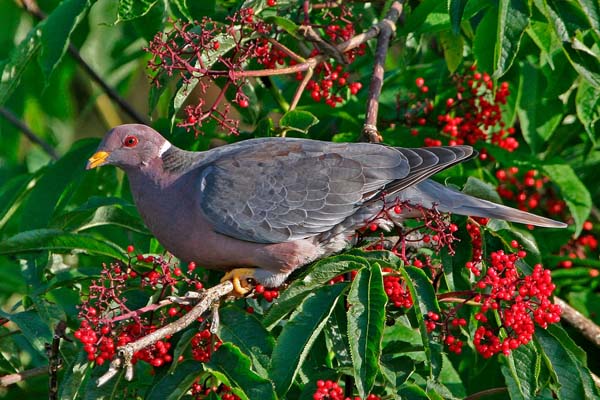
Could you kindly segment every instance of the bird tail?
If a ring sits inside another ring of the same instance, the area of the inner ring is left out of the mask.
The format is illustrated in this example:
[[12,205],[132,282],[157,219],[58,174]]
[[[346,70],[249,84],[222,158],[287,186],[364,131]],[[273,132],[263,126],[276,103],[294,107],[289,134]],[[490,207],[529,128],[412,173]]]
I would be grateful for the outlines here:
[[558,221],[478,198],[456,191],[431,180],[425,180],[414,186],[397,193],[399,200],[413,203],[431,207],[435,205],[439,211],[452,213],[462,215],[497,219],[541,227],[556,228],[566,228],[567,224]]

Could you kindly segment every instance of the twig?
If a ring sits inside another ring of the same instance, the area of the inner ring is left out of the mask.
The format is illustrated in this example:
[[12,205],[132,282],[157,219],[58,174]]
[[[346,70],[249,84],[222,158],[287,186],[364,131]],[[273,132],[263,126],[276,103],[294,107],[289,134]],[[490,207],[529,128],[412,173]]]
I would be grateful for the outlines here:
[[379,143],[382,139],[377,129],[377,120],[380,94],[382,89],[384,77],[384,66],[390,40],[395,31],[395,24],[402,12],[403,6],[401,2],[395,1],[392,5],[387,15],[380,25],[380,29],[375,57],[374,67],[368,94],[366,115],[362,133],[362,138],[369,142],[375,143]]
[[46,374],[48,373],[48,367],[44,366],[45,367],[39,367],[12,374],[6,375],[0,377],[0,387],[6,387],[13,384],[24,381],[25,380],[34,377]]
[[[140,114],[101,77],[95,72],[92,68],[81,56],[77,48],[71,44],[69,44],[67,49],[69,53],[89,76],[96,82],[107,95],[110,98],[131,118],[135,121],[142,124],[149,124],[148,120]],[[22,0],[22,3],[26,11],[41,21],[47,17],[41,9],[40,9],[35,0]]]
[[313,69],[308,69],[304,77],[296,90],[288,111],[291,110],[295,109],[298,103],[305,88],[312,77],[313,73]]
[[563,300],[557,297],[554,298],[554,303],[560,306],[562,310],[561,318],[563,319],[576,329],[585,337],[596,346],[600,347],[600,326],[596,325],[594,322],[587,318]]
[[60,355],[60,343],[61,339],[66,339],[65,334],[66,328],[67,326],[65,321],[60,321],[55,328],[52,344],[48,346],[48,353],[49,363],[48,367],[49,379],[49,394],[48,396],[49,400],[56,400],[58,397],[58,372],[62,365],[62,359]]
[[179,319],[145,336],[134,342],[129,343],[116,349],[118,356],[112,361],[107,372],[97,380],[97,385],[100,386],[104,384],[114,377],[123,367],[126,370],[125,377],[128,381],[133,378],[133,370],[131,362],[133,355],[138,351],[166,337],[182,330],[194,322],[208,310],[217,301],[229,294],[233,289],[233,284],[229,281],[225,281],[209,289],[202,293],[202,297],[194,307]]
[[40,146],[53,160],[57,160],[59,157],[56,151],[49,143],[45,141],[40,137],[35,134],[26,124],[17,117],[9,110],[3,107],[0,107],[0,113],[6,120],[17,128],[32,142]]

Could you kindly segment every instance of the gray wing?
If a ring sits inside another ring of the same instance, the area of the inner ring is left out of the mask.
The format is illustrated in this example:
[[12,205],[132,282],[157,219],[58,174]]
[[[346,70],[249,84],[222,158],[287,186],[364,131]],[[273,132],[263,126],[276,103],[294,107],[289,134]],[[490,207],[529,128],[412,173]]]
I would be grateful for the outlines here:
[[276,243],[306,238],[328,231],[354,213],[366,201],[378,198],[382,191],[389,193],[400,190],[468,157],[473,153],[470,147],[415,149],[402,149],[364,143],[335,143],[296,139],[260,139],[245,142],[223,152],[200,170],[201,190],[200,208],[218,232],[243,240],[262,243]]

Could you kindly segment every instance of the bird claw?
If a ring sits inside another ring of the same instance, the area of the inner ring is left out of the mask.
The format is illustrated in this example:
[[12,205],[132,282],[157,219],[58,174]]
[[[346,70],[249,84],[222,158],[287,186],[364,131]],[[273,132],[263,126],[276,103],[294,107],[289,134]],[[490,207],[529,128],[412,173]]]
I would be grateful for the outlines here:
[[234,287],[232,292],[234,296],[239,297],[244,297],[251,292],[252,288],[252,283],[249,283],[254,280],[254,276],[255,268],[238,268],[230,271],[225,274],[221,280],[221,282],[227,281],[231,281]]

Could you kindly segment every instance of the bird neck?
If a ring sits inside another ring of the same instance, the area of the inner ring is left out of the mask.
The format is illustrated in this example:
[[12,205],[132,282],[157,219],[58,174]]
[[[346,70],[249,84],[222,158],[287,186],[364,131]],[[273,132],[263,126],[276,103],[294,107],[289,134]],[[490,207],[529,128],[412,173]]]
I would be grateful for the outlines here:
[[172,175],[180,175],[186,172],[196,164],[202,157],[200,152],[185,151],[175,146],[171,146],[161,155],[160,159],[162,163],[162,170],[163,174]]

